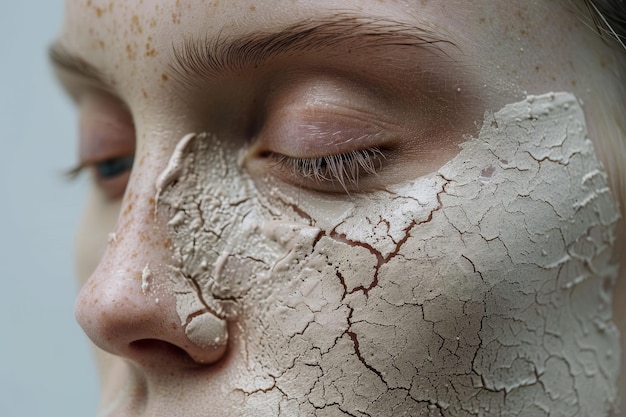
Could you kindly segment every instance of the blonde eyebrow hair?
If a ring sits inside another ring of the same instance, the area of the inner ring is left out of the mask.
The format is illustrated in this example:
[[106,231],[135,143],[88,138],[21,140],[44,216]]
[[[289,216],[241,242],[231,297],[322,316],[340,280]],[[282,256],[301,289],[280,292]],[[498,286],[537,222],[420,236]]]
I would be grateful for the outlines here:
[[384,48],[417,48],[423,51],[445,55],[443,44],[455,46],[453,42],[447,40],[444,36],[408,23],[382,18],[345,13],[330,16],[300,21],[276,32],[257,32],[233,39],[217,36],[201,38],[194,37],[183,40],[179,45],[173,46],[173,63],[169,66],[173,76],[188,82],[193,82],[194,78],[217,77],[229,72],[258,67],[263,63],[275,57],[293,55],[307,52],[364,53],[373,53]]
[[113,82],[105,77],[100,70],[80,56],[70,52],[65,48],[61,42],[57,41],[48,47],[48,57],[52,64],[56,67],[102,85],[113,86]]

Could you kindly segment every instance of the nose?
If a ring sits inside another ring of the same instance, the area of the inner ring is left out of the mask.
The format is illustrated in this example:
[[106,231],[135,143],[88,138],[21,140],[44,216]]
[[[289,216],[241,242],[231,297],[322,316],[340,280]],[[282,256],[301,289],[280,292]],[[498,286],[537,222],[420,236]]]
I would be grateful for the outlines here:
[[[227,348],[227,330],[225,321],[199,304],[183,318],[178,315],[176,293],[182,287],[174,281],[186,279],[175,273],[172,267],[168,237],[154,216],[154,188],[147,187],[144,193],[128,192],[124,199],[115,233],[111,234],[108,247],[94,272],[79,293],[75,308],[76,319],[90,339],[99,347],[108,352],[131,360],[141,366],[150,367],[201,365],[216,363],[225,355]],[[191,290],[188,296],[195,295]]]

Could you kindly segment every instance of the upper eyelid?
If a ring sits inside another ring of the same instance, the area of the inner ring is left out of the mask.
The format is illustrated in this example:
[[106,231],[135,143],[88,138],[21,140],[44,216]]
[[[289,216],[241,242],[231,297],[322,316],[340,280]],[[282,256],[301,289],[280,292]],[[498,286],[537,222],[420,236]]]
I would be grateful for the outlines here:
[[[296,116],[282,115],[271,121],[269,125],[260,131],[254,148],[258,152],[272,151],[281,153],[293,158],[311,158],[322,157],[329,153],[339,154],[365,148],[388,147],[407,135],[407,130],[398,125],[371,119],[367,120],[343,116],[333,116],[331,112],[324,112],[324,117],[316,119],[305,117],[303,122]],[[289,120],[286,124],[283,120],[284,116]]]
[[79,153],[80,163],[87,165],[93,164],[104,160],[134,153],[136,148],[136,136],[135,125],[132,115],[124,104],[115,97],[108,94],[94,94],[85,97],[78,107],[79,115]]

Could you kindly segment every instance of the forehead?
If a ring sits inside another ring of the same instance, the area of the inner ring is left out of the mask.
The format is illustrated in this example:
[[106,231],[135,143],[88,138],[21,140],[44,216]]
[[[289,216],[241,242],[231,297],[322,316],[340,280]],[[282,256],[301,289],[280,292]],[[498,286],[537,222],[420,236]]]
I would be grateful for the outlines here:
[[[244,55],[271,58],[253,40],[265,37],[271,41],[265,45],[277,46],[282,31],[298,28],[304,44],[311,40],[311,27],[319,26],[347,14],[357,19],[344,29],[336,27],[326,33],[327,40],[317,38],[317,46],[327,47],[340,38],[356,41],[372,30],[358,26],[366,21],[393,33],[399,25],[417,35],[428,34],[425,43],[435,43],[449,61],[428,60],[426,53],[418,52],[407,58],[397,51],[398,64],[405,71],[402,76],[392,76],[383,69],[380,50],[363,51],[361,61],[348,56],[354,45],[344,42],[332,51],[320,51],[313,57],[309,48],[293,51],[273,68],[289,66],[312,67],[322,59],[341,69],[349,64],[353,73],[374,72],[386,84],[394,79],[401,84],[409,77],[420,78],[423,85],[431,82],[428,70],[442,80],[432,91],[453,87],[472,96],[479,104],[480,116],[485,109],[495,110],[531,94],[543,94],[550,91],[570,91],[589,104],[594,102],[593,91],[608,89],[616,95],[611,64],[617,56],[581,20],[568,1],[544,1],[511,3],[504,0],[413,0],[409,1],[347,0],[340,3],[332,0],[307,1],[277,0],[259,2],[239,0],[213,2],[200,0],[115,2],[94,0],[68,0],[65,21],[57,44],[72,57],[78,57],[111,85],[114,95],[127,105],[139,126],[154,122],[169,129],[164,122],[190,120],[191,100],[212,100],[223,93],[229,95],[233,89],[246,90],[249,85],[224,83],[221,78],[206,88],[190,89],[172,79],[172,68],[177,66],[177,55],[186,45],[194,44],[201,49],[208,43],[225,47],[238,40]],[[406,41],[402,39],[388,42],[391,47],[405,46]],[[197,63],[206,64],[205,53],[195,56]],[[416,65],[416,57],[431,68]],[[258,83],[255,72],[248,79]]]
[[[189,39],[227,40],[245,35],[274,32],[313,19],[328,19],[346,12],[354,15],[411,25],[436,37],[450,42],[454,59],[468,66],[475,66],[489,58],[493,61],[493,71],[497,70],[495,62],[520,61],[520,55],[531,41],[542,48],[533,47],[533,54],[544,60],[553,59],[554,53],[567,38],[547,34],[562,33],[577,20],[560,10],[559,2],[534,2],[532,6],[525,4],[511,6],[509,2],[477,0],[471,3],[457,0],[413,1],[350,0],[339,3],[331,0],[307,1],[276,0],[259,2],[243,0],[223,1],[206,1],[198,0],[117,2],[92,0],[69,0],[66,9],[66,17],[60,40],[66,49],[82,55],[92,64],[106,74],[122,73],[135,79],[129,85],[137,85],[137,80],[157,79],[161,76],[161,69],[171,62],[174,49]],[[554,12],[559,12],[559,19],[554,18]],[[511,68],[499,68],[504,72]]]

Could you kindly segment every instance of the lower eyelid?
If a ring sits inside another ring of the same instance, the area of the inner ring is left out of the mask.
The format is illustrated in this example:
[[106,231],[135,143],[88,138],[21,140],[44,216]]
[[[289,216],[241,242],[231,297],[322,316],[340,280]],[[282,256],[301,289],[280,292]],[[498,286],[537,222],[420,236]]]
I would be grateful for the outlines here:
[[130,175],[130,171],[128,170],[121,174],[109,179],[100,179],[96,178],[94,182],[96,186],[100,191],[104,195],[108,201],[113,202],[118,200],[122,198],[125,193],[128,182]]

